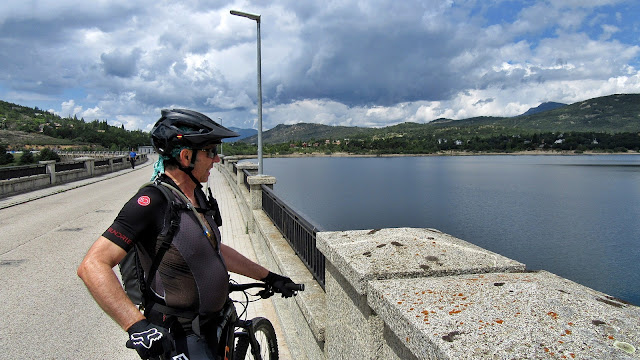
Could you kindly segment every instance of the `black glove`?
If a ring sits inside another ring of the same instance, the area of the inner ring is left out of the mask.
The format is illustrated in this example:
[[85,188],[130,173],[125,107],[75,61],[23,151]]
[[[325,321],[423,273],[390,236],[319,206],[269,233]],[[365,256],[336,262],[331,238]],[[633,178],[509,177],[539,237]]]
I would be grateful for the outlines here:
[[169,353],[173,350],[173,340],[171,335],[168,330],[160,326],[155,325],[144,319],[135,323],[127,330],[129,334],[129,339],[126,344],[126,348],[134,349],[136,350],[141,359],[148,359],[153,356],[158,356]]
[[282,297],[286,298],[296,295],[293,291],[285,287],[286,284],[295,284],[290,278],[271,272],[269,272],[265,279],[260,280],[272,286],[275,292],[281,293]]

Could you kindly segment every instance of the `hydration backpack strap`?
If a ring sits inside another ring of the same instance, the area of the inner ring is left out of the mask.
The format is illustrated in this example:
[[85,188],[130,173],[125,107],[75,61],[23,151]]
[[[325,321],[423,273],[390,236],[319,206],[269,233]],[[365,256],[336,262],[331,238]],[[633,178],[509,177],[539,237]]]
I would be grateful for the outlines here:
[[[169,203],[169,208],[165,216],[165,224],[162,230],[158,235],[157,240],[160,244],[157,249],[156,254],[153,260],[146,279],[143,275],[137,278],[141,279],[140,285],[143,298],[143,307],[149,308],[153,298],[150,288],[160,264],[166,252],[169,248],[178,229],[180,224],[180,212],[188,207],[175,199],[175,196],[170,189],[177,191],[174,187],[159,181],[152,183],[148,183],[142,186],[153,186],[161,191]],[[142,268],[140,263],[136,256],[137,261],[136,266],[139,276]]]

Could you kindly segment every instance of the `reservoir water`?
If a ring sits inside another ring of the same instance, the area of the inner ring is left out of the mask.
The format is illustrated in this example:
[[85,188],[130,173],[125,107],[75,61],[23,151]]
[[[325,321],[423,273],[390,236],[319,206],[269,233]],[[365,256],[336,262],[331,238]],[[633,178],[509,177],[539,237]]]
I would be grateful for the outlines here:
[[327,231],[403,227],[434,228],[526,264],[529,270],[543,269],[640,306],[640,155],[500,156],[450,156],[366,158],[350,157],[264,158],[264,173],[276,177],[275,192],[288,204],[321,229]]

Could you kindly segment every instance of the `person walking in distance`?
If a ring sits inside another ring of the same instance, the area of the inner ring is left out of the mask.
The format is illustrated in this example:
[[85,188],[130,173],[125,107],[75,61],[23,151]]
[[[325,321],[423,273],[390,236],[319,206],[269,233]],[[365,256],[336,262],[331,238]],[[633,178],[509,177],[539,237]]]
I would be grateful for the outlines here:
[[[212,196],[204,193],[201,183],[207,181],[213,164],[220,161],[216,150],[223,139],[239,135],[220,125],[201,113],[183,109],[164,110],[151,131],[152,144],[160,156],[154,167],[153,186],[143,186],[123,207],[112,224],[92,245],[76,271],[96,301],[129,335],[127,346],[136,350],[143,360],[152,357],[190,359],[214,359],[216,317],[228,299],[229,271],[268,283],[285,297],[293,296],[293,292],[286,287],[294,283],[290,278],[272,272],[223,243],[218,227],[222,224],[217,202]],[[129,252],[135,250],[150,288],[144,294],[144,313],[128,297],[113,270]],[[160,241],[169,222],[168,209],[177,209],[179,222],[169,241]],[[166,250],[159,251],[163,244],[168,244]],[[167,192],[173,195],[171,201],[167,198]],[[157,254],[162,254],[161,260],[157,260]]]
[[135,167],[135,162],[137,154],[132,148],[129,154],[129,160],[131,164],[132,169],[136,168]]

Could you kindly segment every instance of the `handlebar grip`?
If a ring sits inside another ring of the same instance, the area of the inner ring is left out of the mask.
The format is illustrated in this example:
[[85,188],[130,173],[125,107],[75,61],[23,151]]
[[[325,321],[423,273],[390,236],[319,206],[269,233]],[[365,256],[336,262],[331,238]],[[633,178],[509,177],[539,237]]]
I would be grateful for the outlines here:
[[304,284],[288,283],[286,285],[285,283],[285,288],[289,290],[296,291],[304,291],[305,287]]

